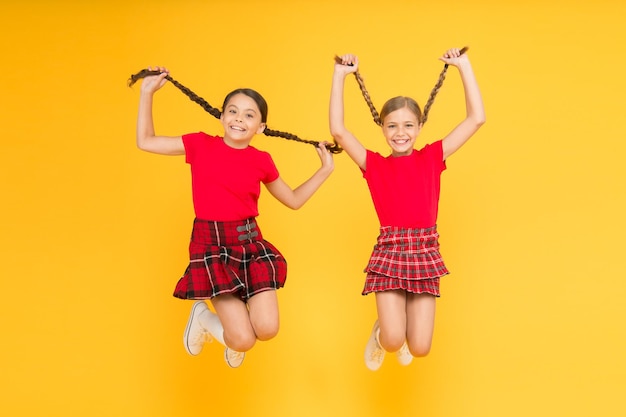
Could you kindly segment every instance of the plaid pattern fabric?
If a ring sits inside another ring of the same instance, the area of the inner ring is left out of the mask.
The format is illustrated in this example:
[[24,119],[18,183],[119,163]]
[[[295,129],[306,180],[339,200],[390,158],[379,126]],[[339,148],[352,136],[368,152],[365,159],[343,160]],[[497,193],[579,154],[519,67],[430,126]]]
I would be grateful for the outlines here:
[[187,299],[206,299],[227,293],[236,294],[244,301],[258,293],[267,290],[275,290],[284,286],[286,280],[287,264],[281,253],[270,243],[263,238],[254,218],[240,221],[219,222],[202,220],[195,218],[189,249],[190,262],[184,274],[178,282],[173,295],[178,298]]
[[366,283],[362,294],[366,295],[372,292],[377,292],[391,290],[402,290],[417,294],[428,293],[440,298],[440,278],[435,278],[415,280],[410,280],[388,277],[382,275],[368,274],[366,279]]
[[438,234],[435,226],[428,228],[406,228],[382,226],[378,238],[365,271],[367,275],[363,294],[378,291],[401,289],[411,292],[420,293],[425,292],[439,296],[439,278],[449,273],[439,252]]

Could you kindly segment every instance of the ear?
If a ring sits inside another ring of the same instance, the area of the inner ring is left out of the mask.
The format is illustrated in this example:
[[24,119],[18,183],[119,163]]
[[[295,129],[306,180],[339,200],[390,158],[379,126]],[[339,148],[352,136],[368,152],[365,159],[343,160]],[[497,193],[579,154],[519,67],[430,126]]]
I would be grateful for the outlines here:
[[261,123],[257,131],[257,134],[259,134],[263,133],[266,128],[266,124],[265,123]]

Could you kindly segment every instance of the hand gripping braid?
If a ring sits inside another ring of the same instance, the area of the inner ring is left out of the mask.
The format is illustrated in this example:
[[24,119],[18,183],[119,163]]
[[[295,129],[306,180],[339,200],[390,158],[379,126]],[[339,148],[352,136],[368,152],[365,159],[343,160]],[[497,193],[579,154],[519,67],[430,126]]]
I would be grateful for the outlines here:
[[[374,122],[381,127],[382,123],[379,113],[376,109],[366,88],[362,77],[357,70],[354,75],[359,85],[359,87],[373,117]],[[436,96],[443,83],[449,66],[449,64],[445,64],[436,84],[431,91],[429,98],[424,108],[422,119],[421,123],[425,123],[428,117],[428,114]],[[339,56],[335,56],[335,62],[342,65],[342,61]],[[466,46],[460,50],[460,54],[463,54],[470,48]]]
[[[174,79],[169,74],[165,78],[186,95],[192,101],[198,104],[206,111],[215,117],[219,119],[222,111],[212,106],[204,99]],[[295,135],[290,133],[270,129],[266,127],[263,133],[267,136],[280,137],[285,139],[312,145],[318,147],[320,143],[319,141],[308,140],[302,139]],[[153,70],[143,69],[129,78],[128,85],[130,87],[140,80],[148,76],[158,75],[162,72]],[[341,153],[343,150],[334,140],[332,144],[325,144],[328,151],[334,154]]]

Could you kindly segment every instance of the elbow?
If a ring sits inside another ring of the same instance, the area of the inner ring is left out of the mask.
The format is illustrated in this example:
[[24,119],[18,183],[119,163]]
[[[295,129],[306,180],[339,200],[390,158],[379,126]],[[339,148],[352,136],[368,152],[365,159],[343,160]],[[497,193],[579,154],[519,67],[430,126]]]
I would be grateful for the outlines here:
[[149,151],[148,147],[146,146],[144,142],[141,142],[137,141],[136,146],[137,144],[137,148],[143,151]]
[[486,121],[486,117],[484,113],[482,113],[478,115],[475,115],[473,119],[477,129],[484,125]]
[[149,145],[150,141],[145,137],[137,136],[136,140],[136,144],[137,148],[143,151],[150,151],[150,149]]
[[332,137],[339,145],[343,145],[342,141],[344,140],[346,129],[334,128],[331,125],[330,132],[330,133]]
[[300,209],[304,204],[304,202],[290,202],[285,205],[290,209],[294,211]]

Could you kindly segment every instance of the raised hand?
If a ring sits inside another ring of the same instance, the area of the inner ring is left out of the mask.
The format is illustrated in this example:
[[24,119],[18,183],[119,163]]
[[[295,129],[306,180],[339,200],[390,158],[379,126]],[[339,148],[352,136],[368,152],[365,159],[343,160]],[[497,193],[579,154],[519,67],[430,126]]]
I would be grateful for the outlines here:
[[164,67],[160,67],[148,67],[148,70],[153,71],[157,71],[161,74],[157,75],[146,76],[143,80],[141,86],[141,93],[153,93],[160,89],[167,81],[165,77],[169,75],[169,71]]

